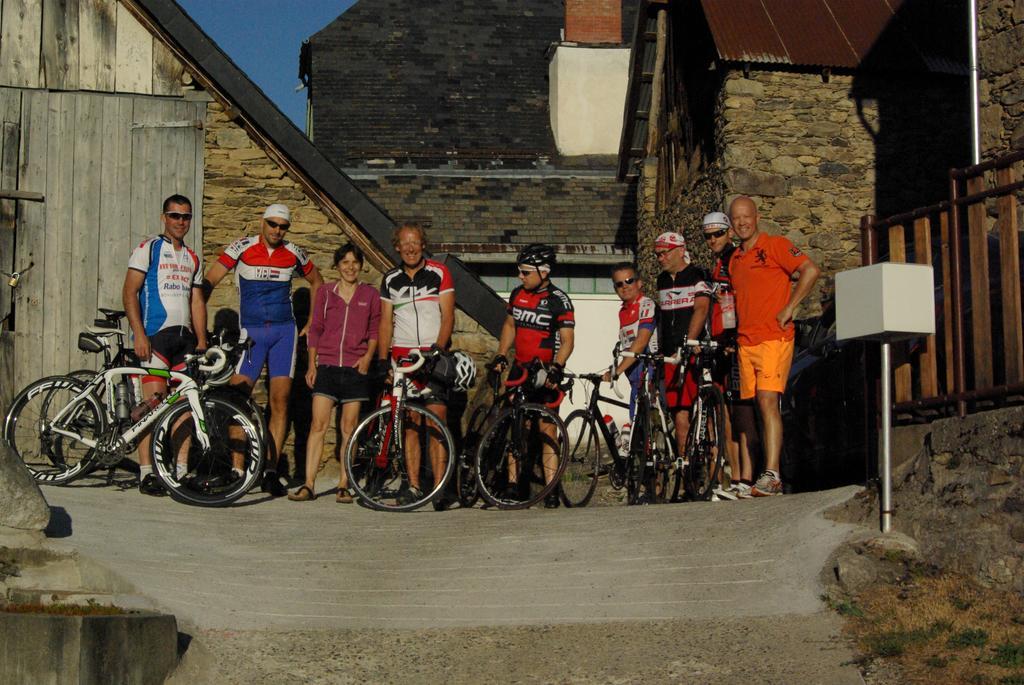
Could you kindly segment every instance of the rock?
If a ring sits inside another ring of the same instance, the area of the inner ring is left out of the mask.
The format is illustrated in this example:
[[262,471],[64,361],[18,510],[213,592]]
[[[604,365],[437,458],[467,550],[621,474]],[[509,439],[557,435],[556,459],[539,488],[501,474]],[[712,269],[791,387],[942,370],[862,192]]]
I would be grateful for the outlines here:
[[834,122],[818,121],[807,125],[807,134],[813,137],[830,138],[839,135],[842,131],[842,126]]
[[241,148],[251,148],[252,144],[247,134],[243,129],[232,126],[217,131],[216,135],[217,145],[222,148],[234,149]]
[[763,196],[784,196],[787,192],[787,184],[785,178],[779,175],[741,169],[732,169],[725,173],[725,182],[729,192],[741,194]]
[[1006,470],[996,468],[991,470],[989,474],[988,481],[988,486],[996,486],[1008,484],[1014,482],[1015,478],[1005,471]]
[[1018,25],[1008,30],[1002,31],[991,36],[979,44],[980,59],[984,67],[986,75],[999,75],[1009,72],[1018,66],[1020,58],[1019,46],[1024,42],[1024,25]]
[[774,205],[771,213],[773,218],[777,220],[783,220],[795,218],[805,218],[810,216],[810,208],[784,197],[777,200]]
[[822,176],[838,176],[849,173],[849,168],[842,164],[837,162],[823,162],[817,167]]
[[1006,106],[1017,104],[1024,101],[1024,84],[1021,84],[1003,93],[1000,97],[1000,103]]
[[771,170],[788,177],[802,175],[805,166],[791,156],[780,155],[771,160]]
[[1015,150],[1020,150],[1024,149],[1024,119],[1021,119],[1011,134],[1010,141],[1010,147]]
[[4,493],[0,500],[0,526],[23,530],[42,531],[47,527],[50,519],[50,510],[37,484],[20,460],[4,443],[0,442],[0,492]]
[[727,81],[725,85],[725,91],[728,95],[760,97],[764,95],[765,90],[763,85],[755,80],[743,78],[734,78]]

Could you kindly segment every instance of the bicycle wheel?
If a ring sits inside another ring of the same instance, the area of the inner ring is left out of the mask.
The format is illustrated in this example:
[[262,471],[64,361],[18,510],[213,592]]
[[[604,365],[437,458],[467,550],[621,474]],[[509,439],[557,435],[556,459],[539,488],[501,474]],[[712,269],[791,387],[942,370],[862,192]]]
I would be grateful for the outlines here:
[[[105,416],[99,402],[91,395],[86,395],[77,401],[73,400],[87,385],[68,376],[51,376],[34,382],[25,388],[13,401],[4,422],[3,437],[10,449],[23,461],[35,480],[41,483],[59,485],[67,483],[91,471],[95,449],[72,437],[57,433],[54,429],[70,432],[90,441],[98,441],[105,429]],[[64,414],[58,423],[51,424],[51,419],[60,413]]]
[[718,387],[709,386],[700,390],[692,412],[691,421],[686,443],[688,463],[684,470],[684,483],[687,496],[694,501],[706,500],[710,498],[724,460],[724,399]]
[[[432,501],[443,492],[454,471],[456,459],[452,436],[447,428],[437,415],[421,406],[405,403],[399,425],[400,435],[393,435],[391,406],[383,406],[364,419],[353,432],[345,455],[350,485],[363,504],[375,509],[389,511],[411,511]],[[413,473],[409,465],[418,460],[419,464]],[[436,455],[430,455],[432,444]]]
[[595,491],[598,479],[602,448],[604,441],[594,418],[588,411],[581,409],[571,412],[565,421],[565,428],[569,443],[567,464],[559,484],[561,500],[568,507],[581,507],[587,505]]
[[636,412],[630,440],[626,469],[626,501],[628,505],[649,504],[646,492],[649,475],[647,464],[648,441],[647,436],[650,431],[650,421],[643,418],[648,412],[644,411],[639,402]]
[[651,501],[662,503],[671,501],[670,482],[675,460],[675,452],[672,441],[673,437],[667,433],[661,422],[660,414],[651,411],[647,433],[649,437],[646,448],[647,460],[652,465],[649,469],[648,487]]
[[[204,420],[196,422],[188,401],[182,400],[164,413],[154,426],[152,448],[154,471],[174,499],[190,505],[216,507],[228,505],[241,497],[255,484],[263,469],[263,446],[258,426],[249,414],[249,408],[224,397],[206,395],[201,398]],[[202,449],[196,430],[204,430],[210,443],[209,449]],[[178,463],[187,464],[186,472],[179,476]]]
[[[507,409],[500,414],[481,440],[476,459],[478,484],[481,496],[491,505],[503,509],[520,509],[527,508],[539,502],[556,488],[568,461],[568,443],[565,426],[557,414],[543,405],[528,403]],[[551,455],[546,465],[543,458],[544,451]]]
[[455,470],[456,493],[461,508],[472,508],[480,498],[477,482],[475,456],[480,440],[480,435],[491,407],[477,406],[467,424],[468,428],[463,436],[461,450]]

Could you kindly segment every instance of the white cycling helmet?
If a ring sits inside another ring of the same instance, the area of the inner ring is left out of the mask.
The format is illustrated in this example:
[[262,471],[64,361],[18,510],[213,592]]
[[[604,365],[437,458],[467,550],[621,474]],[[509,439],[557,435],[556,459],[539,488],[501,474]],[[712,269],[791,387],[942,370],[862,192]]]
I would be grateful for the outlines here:
[[473,385],[475,381],[477,371],[476,366],[472,358],[466,353],[462,351],[454,351],[453,356],[455,364],[455,375],[454,386],[457,390],[468,391]]

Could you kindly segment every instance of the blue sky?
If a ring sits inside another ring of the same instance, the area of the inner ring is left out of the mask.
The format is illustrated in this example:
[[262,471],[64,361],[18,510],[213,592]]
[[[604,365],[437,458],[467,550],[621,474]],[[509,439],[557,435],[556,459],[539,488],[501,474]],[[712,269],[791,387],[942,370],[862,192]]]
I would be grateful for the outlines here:
[[306,90],[294,91],[300,82],[298,78],[299,53],[302,42],[324,27],[353,4],[356,0],[178,0],[179,4],[220,47],[270,98],[300,129],[305,130]]

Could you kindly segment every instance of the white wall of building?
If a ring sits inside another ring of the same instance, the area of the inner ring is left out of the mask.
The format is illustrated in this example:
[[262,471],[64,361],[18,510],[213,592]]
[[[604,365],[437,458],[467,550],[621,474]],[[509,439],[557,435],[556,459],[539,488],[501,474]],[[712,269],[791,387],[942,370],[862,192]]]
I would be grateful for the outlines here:
[[617,154],[619,150],[625,100],[628,83],[630,48],[603,48],[581,47],[570,44],[561,44],[556,49],[549,63],[549,101],[552,130],[558,150],[562,155]]

